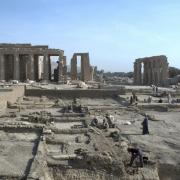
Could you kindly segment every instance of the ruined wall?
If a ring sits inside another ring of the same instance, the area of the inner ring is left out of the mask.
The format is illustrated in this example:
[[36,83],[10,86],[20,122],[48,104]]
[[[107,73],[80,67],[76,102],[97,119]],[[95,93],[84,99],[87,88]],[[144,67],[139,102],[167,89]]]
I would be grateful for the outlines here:
[[71,61],[71,80],[78,80],[77,64],[77,57],[80,56],[81,58],[81,76],[80,80],[85,82],[90,81],[92,81],[93,80],[92,75],[92,67],[90,66],[89,53],[75,53],[72,58]]
[[0,109],[2,110],[6,108],[7,106],[7,101],[11,102],[12,103],[16,102],[17,98],[20,97],[24,96],[25,92],[25,90],[24,86],[15,86],[13,87],[12,87],[8,89],[1,89],[0,94],[1,92],[0,99]]
[[134,64],[134,84],[137,85],[151,85],[153,84],[159,86],[165,86],[165,82],[168,78],[169,75],[168,68],[169,63],[168,65],[167,57],[163,55],[159,56],[155,56],[142,58],[136,59],[135,63]]
[[39,62],[39,58],[43,56],[42,64],[43,62],[43,75],[42,80],[47,81],[51,80],[51,68],[50,57],[53,56],[57,56],[61,57],[64,55],[64,51],[59,49],[52,49],[47,46],[33,46],[30,44],[0,44],[0,80],[4,81],[15,80],[21,81],[30,80],[34,80],[38,81],[42,78],[38,76],[42,73],[42,71]]
[[102,89],[94,90],[75,90],[50,90],[32,89],[26,89],[25,94],[27,96],[41,96],[58,97],[69,98],[73,98],[77,97],[77,98],[81,97],[98,98],[112,97],[116,96],[120,94],[124,94],[125,93],[124,90],[106,90]]

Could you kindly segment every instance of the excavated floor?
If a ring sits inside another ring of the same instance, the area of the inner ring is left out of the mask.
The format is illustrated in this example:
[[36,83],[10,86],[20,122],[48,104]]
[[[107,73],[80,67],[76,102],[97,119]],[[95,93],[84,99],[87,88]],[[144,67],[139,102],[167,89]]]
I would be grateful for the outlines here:
[[[146,110],[145,112],[151,115],[155,115],[158,121],[149,121],[150,135],[146,136],[142,136],[141,123],[143,119],[142,113],[132,108],[127,108],[114,99],[109,98],[101,99],[96,99],[84,98],[80,99],[81,105],[88,107],[89,113],[84,117],[79,114],[70,112],[68,113],[62,113],[62,110],[65,105],[72,103],[72,100],[61,99],[57,103],[57,99],[49,99],[45,97],[38,98],[36,97],[25,97],[21,98],[1,115],[0,122],[1,127],[0,134],[0,178],[7,179],[27,177],[27,179],[36,179],[44,177],[49,180],[64,179],[83,179],[96,179],[100,180],[119,179],[152,179],[156,180],[164,178],[163,173],[169,163],[172,173],[177,173],[172,180],[176,180],[178,176],[178,169],[175,172],[172,166],[177,166],[180,162],[178,153],[180,150],[179,117],[179,113],[161,112]],[[139,145],[152,162],[152,164],[147,165],[143,168],[138,169],[134,167],[130,168],[128,164],[130,160],[130,156],[127,152],[127,146],[134,143]],[[117,128],[112,128],[107,131],[96,128],[91,130],[88,126],[93,118],[96,116],[100,124],[107,113],[111,114],[114,118],[114,122]],[[46,119],[49,116],[55,120],[31,122],[28,120],[28,116],[34,112],[38,113],[45,112],[51,115],[46,114],[36,115],[42,119]],[[120,132],[120,137],[119,142],[114,142],[109,135],[115,130]],[[77,157],[75,150],[81,148],[89,153],[85,160],[82,155]],[[158,174],[158,165],[155,164],[159,162],[159,177]]]
[[5,179],[8,177],[10,177],[25,178],[29,169],[31,166],[32,160],[36,152],[36,147],[38,143],[38,133],[33,131],[23,130],[23,132],[17,132],[22,130],[21,129],[17,129],[16,133],[14,130],[7,129],[5,130],[0,130],[0,177]]

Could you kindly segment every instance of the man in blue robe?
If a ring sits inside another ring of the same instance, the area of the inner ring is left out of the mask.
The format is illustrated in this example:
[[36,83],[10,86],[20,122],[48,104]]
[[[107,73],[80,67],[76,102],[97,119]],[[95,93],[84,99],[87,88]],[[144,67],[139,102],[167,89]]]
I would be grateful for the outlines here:
[[142,135],[143,134],[144,135],[149,134],[148,123],[148,118],[146,114],[145,117],[142,123],[143,129]]

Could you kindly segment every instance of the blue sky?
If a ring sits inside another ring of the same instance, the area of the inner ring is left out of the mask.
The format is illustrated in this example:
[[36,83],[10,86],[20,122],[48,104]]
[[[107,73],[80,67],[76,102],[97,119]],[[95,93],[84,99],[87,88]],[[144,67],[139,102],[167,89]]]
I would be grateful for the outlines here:
[[0,16],[1,20],[0,31],[0,42],[23,43],[42,44],[46,44],[53,48],[64,49],[67,56],[68,64],[74,52],[90,52],[91,65],[97,65],[101,69],[108,71],[131,71],[133,68],[133,63],[136,58],[162,54],[167,55],[170,65],[180,68],[180,0],[93,0],[1,0],[0,9]]

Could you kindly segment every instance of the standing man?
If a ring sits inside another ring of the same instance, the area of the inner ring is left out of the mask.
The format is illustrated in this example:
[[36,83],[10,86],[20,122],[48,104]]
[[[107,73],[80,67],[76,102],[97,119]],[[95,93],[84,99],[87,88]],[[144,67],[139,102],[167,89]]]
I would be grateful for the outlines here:
[[171,104],[172,102],[172,98],[170,93],[168,93],[168,103]]
[[142,123],[140,124],[143,126],[143,130],[142,134],[144,135],[149,134],[148,123],[148,118],[146,114],[145,117]]

